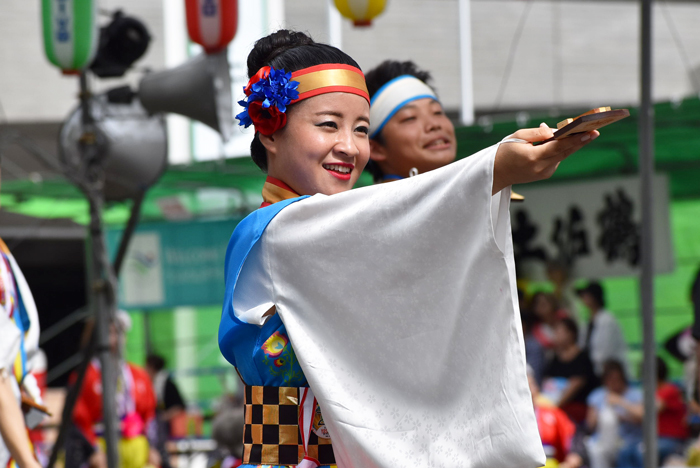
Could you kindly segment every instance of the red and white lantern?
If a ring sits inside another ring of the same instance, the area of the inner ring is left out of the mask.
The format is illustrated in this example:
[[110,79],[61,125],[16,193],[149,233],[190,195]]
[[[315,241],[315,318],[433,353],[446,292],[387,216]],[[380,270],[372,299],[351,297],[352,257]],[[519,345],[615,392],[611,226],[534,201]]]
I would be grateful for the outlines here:
[[208,54],[218,52],[224,49],[233,39],[237,30],[238,14],[237,0],[185,0],[188,32],[192,41],[201,45]]

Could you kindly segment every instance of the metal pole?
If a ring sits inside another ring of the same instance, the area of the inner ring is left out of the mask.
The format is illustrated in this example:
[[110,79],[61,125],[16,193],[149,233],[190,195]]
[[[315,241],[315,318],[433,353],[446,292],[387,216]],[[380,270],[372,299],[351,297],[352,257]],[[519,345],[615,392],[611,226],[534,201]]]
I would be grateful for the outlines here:
[[340,13],[335,6],[332,0],[327,0],[327,10],[328,32],[328,43],[337,48],[342,50],[342,21]]
[[460,120],[462,125],[469,126],[474,124],[474,104],[473,87],[472,64],[471,23],[470,0],[459,0],[459,27],[460,49],[461,98],[461,105]]
[[131,239],[139,222],[142,204],[145,197],[145,191],[139,193],[133,200],[132,206],[129,219],[121,237],[117,253],[113,263],[113,268],[116,276],[119,277],[122,265]]
[[[76,373],[77,377],[75,382],[68,389],[65,401],[58,433],[57,437],[51,452],[47,468],[53,468],[58,458],[59,452],[63,449],[69,429],[72,423],[72,414],[83,384],[85,374],[94,353],[96,341],[96,337],[93,330],[90,338],[88,346],[84,351],[83,359]],[[66,461],[70,458],[66,456]]]
[[101,218],[102,204],[100,197],[95,197],[89,200],[91,216],[90,231],[90,237],[92,257],[92,273],[90,283],[91,293],[94,297],[95,317],[96,322],[95,329],[98,341],[97,354],[101,368],[104,436],[106,442],[107,468],[115,468],[119,467],[118,452],[118,422],[116,410],[117,364],[120,357],[115,355],[110,346],[110,328],[116,317],[116,304],[112,297],[115,292],[113,277],[107,269],[112,267],[107,260],[106,248],[104,244],[104,235]]
[[658,464],[657,449],[657,417],[655,397],[656,391],[656,353],[654,323],[654,308],[653,229],[652,209],[653,197],[654,149],[654,124],[652,93],[652,8],[653,0],[641,0],[641,101],[639,117],[639,165],[641,184],[642,220],[641,241],[641,265],[640,288],[643,331],[643,375],[644,397],[644,422],[643,426],[644,442],[644,468],[656,468]]
[[106,250],[102,220],[104,176],[97,131],[91,111],[91,94],[88,86],[86,72],[80,74],[80,96],[83,131],[81,139],[82,161],[85,169],[79,184],[88,199],[90,211],[90,235],[91,269],[89,291],[95,314],[96,354],[99,359],[101,367],[104,433],[108,468],[118,468],[118,423],[116,410],[117,362],[118,356],[114,356],[110,349],[109,337],[111,324],[116,317],[116,281]]

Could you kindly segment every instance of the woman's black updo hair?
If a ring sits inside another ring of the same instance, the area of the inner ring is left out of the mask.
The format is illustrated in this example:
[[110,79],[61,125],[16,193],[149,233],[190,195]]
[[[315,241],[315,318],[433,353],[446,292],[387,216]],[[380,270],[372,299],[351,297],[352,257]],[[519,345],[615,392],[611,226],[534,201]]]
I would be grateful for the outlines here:
[[[284,69],[287,73],[318,65],[335,63],[349,65],[360,68],[358,64],[349,56],[340,50],[330,45],[314,42],[312,38],[301,32],[282,29],[258,40],[255,44],[247,59],[248,78],[253,77],[263,66],[271,66],[276,69]],[[259,134],[257,131],[251,144],[251,155],[254,162],[266,173],[268,168],[266,150],[259,138]]]
[[[410,75],[425,83],[435,91],[435,90],[429,82],[433,80],[430,72],[420,69],[413,61],[404,61],[386,60],[366,74],[366,82],[370,98],[385,84],[393,79],[405,75]],[[370,159],[365,169],[372,175],[375,182],[381,181],[384,175],[382,171],[374,161]],[[384,143],[381,132],[372,139],[383,145]]]

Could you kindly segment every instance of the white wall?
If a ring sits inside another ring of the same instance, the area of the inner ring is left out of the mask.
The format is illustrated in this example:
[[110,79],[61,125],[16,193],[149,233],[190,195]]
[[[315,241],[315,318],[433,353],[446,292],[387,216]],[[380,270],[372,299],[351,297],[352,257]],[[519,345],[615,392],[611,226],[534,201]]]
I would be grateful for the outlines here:
[[[638,7],[636,2],[558,1],[534,1],[519,42],[500,108],[530,107],[622,105],[636,103],[638,94]],[[342,47],[367,70],[388,58],[414,61],[433,72],[439,93],[447,108],[456,109],[459,103],[459,65],[458,61],[457,0],[390,0],[384,14],[369,28],[353,28],[349,21],[343,21]],[[43,51],[38,0],[2,0],[0,16],[0,102],[9,122],[61,121],[74,103],[77,86],[75,77],[64,77],[46,61]],[[515,30],[528,3],[522,0],[472,0],[475,105],[479,111],[495,107]],[[689,77],[661,9],[666,8],[674,22],[692,67],[700,66],[700,34],[696,33],[700,18],[700,3],[662,3],[655,9],[655,100],[669,100],[693,93]],[[154,38],[147,55],[137,64],[159,69],[164,67],[162,0],[102,0],[103,8],[119,7],[145,21]],[[326,0],[284,0],[284,23],[290,27],[310,32],[317,40],[328,41]],[[100,82],[98,89],[120,84],[116,79]],[[132,80],[139,74],[131,73]]]
[[[533,3],[522,30],[500,108],[566,106],[578,105],[587,106],[635,104],[638,99],[638,6],[636,2],[538,1]],[[413,60],[433,73],[436,86],[446,107],[455,109],[459,106],[458,19],[457,0],[395,0],[388,2],[386,10],[370,28],[354,28],[349,21],[343,21],[343,47],[366,71],[386,59]],[[472,0],[473,60],[475,106],[482,110],[494,109],[517,27],[529,2],[521,0]],[[700,34],[696,33],[700,18],[700,3],[668,3],[655,8],[655,82],[654,95],[657,100],[674,99],[694,92],[680,53],[673,39],[663,9],[669,13],[693,68],[700,65]],[[288,26],[307,31],[322,40],[327,38],[323,0],[287,0]]]
[[[37,122],[62,120],[77,101],[78,82],[76,76],[62,76],[59,70],[49,63],[44,54],[39,0],[2,0],[0,8],[0,104],[4,110],[6,119],[11,122]],[[119,7],[127,14],[133,15],[145,22],[152,38],[149,49],[144,57],[137,63],[137,67],[163,68],[164,59],[163,34],[163,20],[160,0],[101,0],[100,8],[110,10]],[[140,73],[130,72],[127,80],[121,79],[100,80],[95,87],[96,91],[117,86],[128,82],[135,83]],[[100,14],[101,23],[106,22],[108,17]]]

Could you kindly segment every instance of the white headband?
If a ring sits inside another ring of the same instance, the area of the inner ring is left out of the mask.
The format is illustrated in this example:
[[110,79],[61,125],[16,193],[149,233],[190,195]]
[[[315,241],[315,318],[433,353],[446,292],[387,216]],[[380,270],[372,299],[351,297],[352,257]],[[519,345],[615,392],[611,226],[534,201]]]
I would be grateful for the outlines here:
[[373,138],[378,135],[384,126],[393,116],[397,112],[408,103],[412,101],[424,98],[431,98],[437,100],[436,94],[427,84],[415,77],[410,75],[402,75],[384,84],[374,95],[371,99],[370,116],[370,128],[369,137]]

